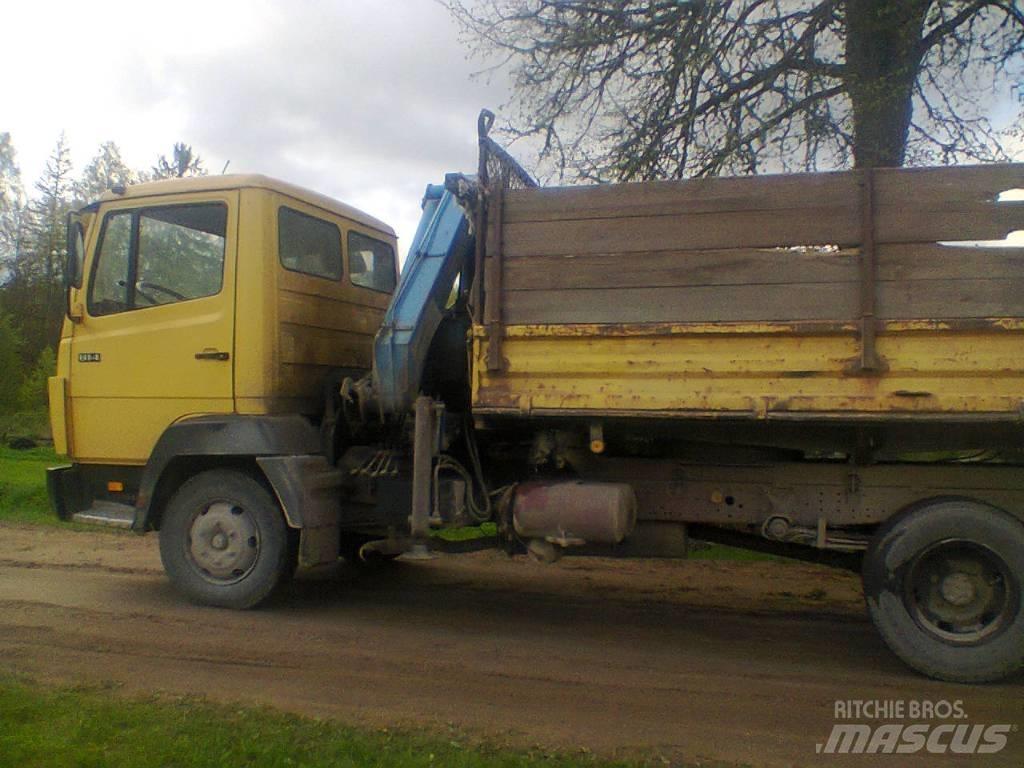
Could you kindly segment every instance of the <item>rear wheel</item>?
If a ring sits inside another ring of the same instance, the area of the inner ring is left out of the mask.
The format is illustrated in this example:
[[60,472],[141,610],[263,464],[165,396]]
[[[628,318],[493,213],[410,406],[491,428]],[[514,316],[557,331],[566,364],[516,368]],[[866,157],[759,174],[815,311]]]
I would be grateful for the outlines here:
[[173,585],[195,603],[239,609],[252,607],[264,600],[293,569],[293,552],[283,514],[268,490],[256,479],[242,472],[231,470],[211,470],[195,476],[186,482],[171,499],[163,516],[160,532],[160,552],[165,570]]
[[1021,584],[1024,573],[1024,523],[991,506],[968,500],[939,500],[916,507],[885,524],[876,535],[866,555],[863,568],[864,590],[870,616],[889,647],[907,664],[930,677],[957,682],[986,682],[1001,679],[1024,668],[1024,607]]

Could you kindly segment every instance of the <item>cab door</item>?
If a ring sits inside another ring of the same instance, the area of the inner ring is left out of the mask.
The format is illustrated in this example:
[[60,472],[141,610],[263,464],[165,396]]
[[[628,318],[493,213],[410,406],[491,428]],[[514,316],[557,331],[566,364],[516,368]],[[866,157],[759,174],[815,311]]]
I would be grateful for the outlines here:
[[119,201],[102,207],[98,234],[86,267],[85,304],[81,319],[73,325],[69,387],[72,455],[79,462],[129,464],[144,464],[161,433],[173,422],[190,414],[233,412],[234,312],[238,191],[156,198]]

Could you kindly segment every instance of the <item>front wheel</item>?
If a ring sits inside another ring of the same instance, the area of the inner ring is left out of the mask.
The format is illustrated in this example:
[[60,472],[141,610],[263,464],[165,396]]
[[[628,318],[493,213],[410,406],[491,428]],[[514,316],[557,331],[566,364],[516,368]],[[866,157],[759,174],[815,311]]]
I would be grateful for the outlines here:
[[923,504],[889,521],[878,531],[863,561],[864,593],[872,620],[889,647],[909,666],[935,679],[971,683],[996,681],[1024,669],[1024,607],[1021,584],[1024,573],[1024,524],[1002,510],[970,500],[940,500]]
[[275,500],[263,485],[250,475],[235,470],[210,470],[192,477],[171,498],[162,520],[159,536],[161,557],[165,571],[173,585],[192,601],[200,604],[238,609],[251,608],[265,599],[292,569],[288,532],[283,515]]

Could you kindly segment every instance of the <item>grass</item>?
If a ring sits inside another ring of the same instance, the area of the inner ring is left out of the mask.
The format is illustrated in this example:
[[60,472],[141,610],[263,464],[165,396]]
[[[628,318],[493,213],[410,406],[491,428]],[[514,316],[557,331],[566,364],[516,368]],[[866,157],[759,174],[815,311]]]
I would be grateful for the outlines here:
[[256,765],[260,768],[330,766],[496,768],[515,766],[543,766],[554,768],[583,765],[598,768],[646,765],[650,763],[600,761],[582,751],[574,754],[519,750],[473,742],[453,728],[442,729],[440,735],[388,729],[351,728],[334,722],[289,715],[269,709],[220,705],[193,698],[163,697],[127,698],[108,688],[70,688],[48,689],[22,681],[0,680],[0,765],[22,768],[134,768],[141,765],[191,768]]
[[431,535],[437,538],[448,541],[461,541],[474,540],[487,537],[493,537],[497,535],[497,524],[492,522],[486,522],[476,526],[469,526],[461,528],[447,529],[442,529],[431,533]]
[[0,520],[53,525],[59,522],[50,510],[45,485],[45,468],[61,463],[52,449],[40,448],[25,450],[15,450],[0,445]]

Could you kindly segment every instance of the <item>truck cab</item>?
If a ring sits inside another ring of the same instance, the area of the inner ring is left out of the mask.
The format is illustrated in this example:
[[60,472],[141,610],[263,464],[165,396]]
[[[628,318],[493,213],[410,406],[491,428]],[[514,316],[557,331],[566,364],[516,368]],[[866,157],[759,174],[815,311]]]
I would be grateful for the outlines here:
[[[57,375],[49,381],[52,429],[56,450],[71,457],[72,467],[50,478],[58,484],[58,510],[64,517],[92,513],[128,523],[143,496],[158,491],[144,486],[144,471],[179,426],[205,420],[209,438],[225,434],[223,424],[245,424],[250,438],[230,438],[269,443],[237,446],[249,455],[272,454],[283,439],[315,452],[325,393],[346,376],[360,375],[371,368],[373,340],[398,279],[395,232],[382,222],[336,200],[260,175],[222,175],[152,182],[111,191],[79,213],[70,227],[68,308],[59,346]],[[171,462],[205,439],[193,427],[172,451]]]

